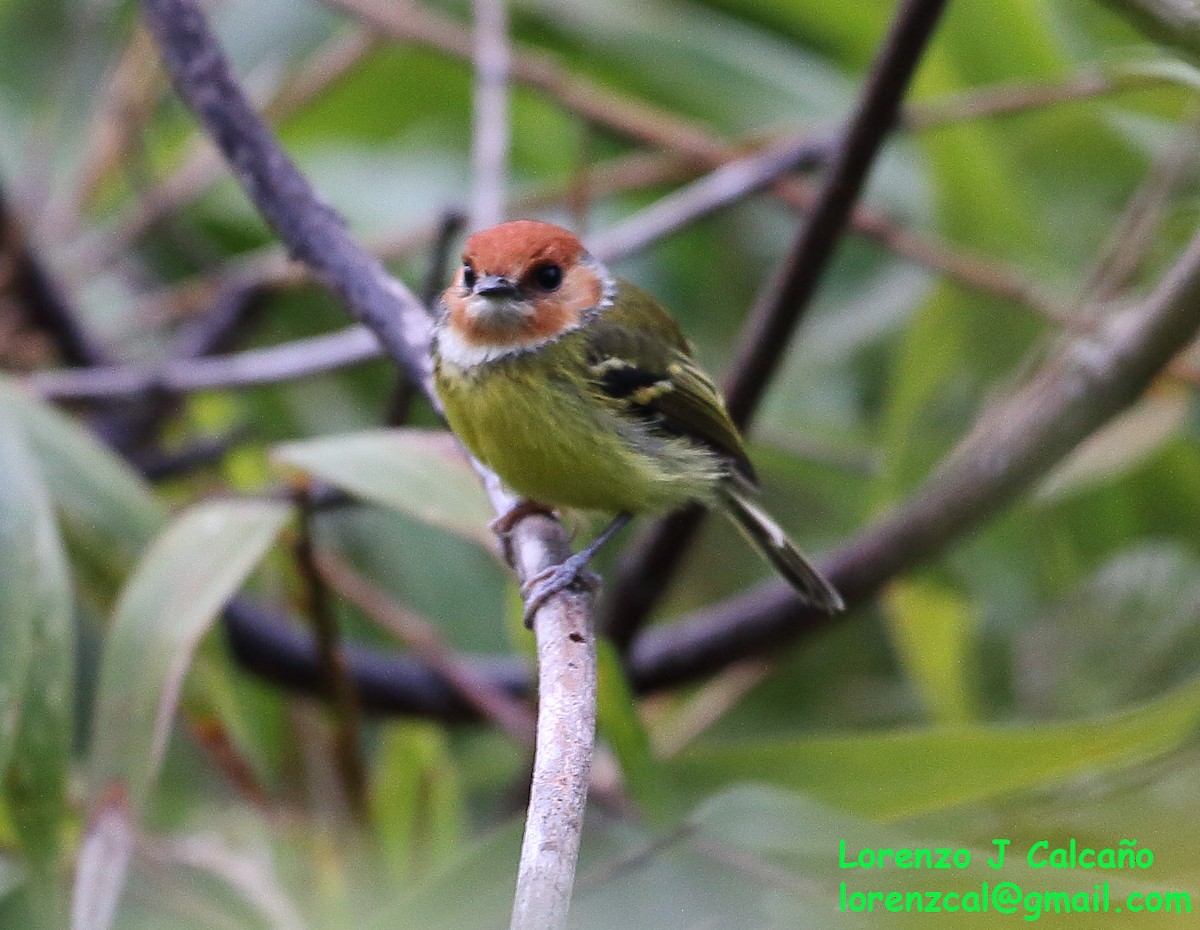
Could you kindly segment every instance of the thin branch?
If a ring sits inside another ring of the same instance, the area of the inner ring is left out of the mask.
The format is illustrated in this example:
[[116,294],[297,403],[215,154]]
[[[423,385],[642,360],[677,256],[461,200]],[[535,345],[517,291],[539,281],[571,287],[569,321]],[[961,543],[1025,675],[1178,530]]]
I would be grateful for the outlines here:
[[[818,195],[778,273],[760,296],[743,328],[726,394],[727,405],[734,422],[745,429],[779,365],[850,220],[855,203],[887,135],[896,121],[903,95],[938,22],[946,0],[904,0],[878,54]],[[619,581],[605,615],[605,629],[619,646],[627,646],[668,584],[702,521],[700,509],[693,507],[659,524],[637,549],[638,562],[626,562],[630,572]]]
[[765,188],[789,172],[807,170],[824,162],[837,145],[838,137],[828,134],[816,137],[789,138],[767,146],[749,155],[728,162],[693,182],[661,198],[657,202],[597,236],[590,237],[589,250],[604,261],[634,253],[709,214]]
[[[533,627],[537,645],[538,705],[534,762],[510,930],[560,930],[565,927],[574,883],[594,754],[598,675],[590,597],[558,598],[550,611],[537,614]],[[473,0],[476,19],[474,41],[476,82],[473,154],[474,186],[471,208],[472,223],[477,230],[502,221],[504,214],[509,139],[507,81],[510,67],[505,0]],[[549,565],[562,562],[570,553],[560,526],[544,518],[524,519],[521,526],[542,528],[539,547],[509,548],[514,567],[523,583]],[[497,512],[506,515],[519,503],[490,471],[478,470]]]
[[474,47],[473,54],[475,78],[472,159],[473,182],[471,227],[478,230],[497,224],[504,219],[506,183],[510,142],[508,90],[507,86],[510,63],[508,40],[508,16],[505,0],[473,0],[474,20]]
[[535,718],[527,704],[498,687],[476,667],[452,653],[434,625],[403,607],[382,590],[369,582],[338,555],[327,549],[319,553],[317,560],[321,573],[338,593],[359,608],[407,646],[429,668],[433,670],[452,686],[465,703],[521,744],[530,747],[534,746]]
[[295,380],[379,358],[383,354],[377,338],[366,326],[354,325],[333,334],[297,340],[270,348],[244,351],[233,355],[173,361],[160,371],[114,367],[32,373],[27,380],[34,392],[47,399],[59,400],[85,398],[103,400],[136,397],[152,391],[180,394],[205,390],[269,384],[279,381]]
[[[512,917],[511,930],[556,930],[565,927],[575,876],[594,751],[597,693],[597,656],[589,597],[571,594],[558,597],[541,608],[535,622],[538,662],[538,711],[536,751]],[[538,516],[526,518],[522,524],[536,524],[546,546],[539,560],[528,559],[525,546],[517,551],[521,577],[528,578],[547,565],[559,563],[570,554],[557,524]]]
[[732,420],[743,427],[749,424],[759,401],[785,353],[791,337],[810,302],[849,221],[851,212],[887,135],[896,119],[902,97],[938,22],[946,0],[905,0],[871,70],[834,161],[821,185],[821,190],[776,278],[755,305],[736,356],[725,397]]
[[1084,70],[1062,81],[1056,83],[1016,81],[975,88],[934,99],[914,103],[906,107],[902,115],[901,128],[910,131],[921,132],[967,121],[1008,116],[1079,102],[1098,97],[1171,83],[1175,80],[1172,76],[1159,72],[1142,70]]
[[334,754],[344,797],[354,819],[364,826],[368,820],[368,809],[366,769],[360,744],[361,714],[355,685],[343,657],[338,625],[315,553],[313,534],[312,507],[307,489],[299,488],[295,494],[299,521],[299,532],[295,547],[295,562],[303,583],[305,607],[313,625],[326,698],[333,707],[336,720]]

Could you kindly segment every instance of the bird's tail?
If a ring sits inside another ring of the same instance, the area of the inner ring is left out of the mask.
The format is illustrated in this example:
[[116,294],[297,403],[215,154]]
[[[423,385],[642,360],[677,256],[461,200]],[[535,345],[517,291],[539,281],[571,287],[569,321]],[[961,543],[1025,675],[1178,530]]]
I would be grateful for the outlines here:
[[720,491],[720,508],[748,540],[811,606],[830,614],[844,611],[844,601],[835,589],[792,543],[780,526],[732,484],[724,484]]

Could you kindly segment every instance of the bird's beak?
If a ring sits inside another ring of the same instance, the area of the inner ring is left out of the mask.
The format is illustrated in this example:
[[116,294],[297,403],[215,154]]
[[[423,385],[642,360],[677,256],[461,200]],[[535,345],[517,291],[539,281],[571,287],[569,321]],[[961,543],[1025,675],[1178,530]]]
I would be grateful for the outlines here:
[[490,298],[505,298],[510,299],[518,296],[518,289],[515,283],[502,276],[496,275],[485,275],[478,279],[473,289],[474,295]]

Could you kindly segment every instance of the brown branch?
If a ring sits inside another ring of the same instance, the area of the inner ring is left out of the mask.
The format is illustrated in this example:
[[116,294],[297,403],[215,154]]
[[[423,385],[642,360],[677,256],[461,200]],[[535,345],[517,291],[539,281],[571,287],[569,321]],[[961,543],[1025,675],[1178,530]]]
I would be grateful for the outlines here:
[[1114,94],[1170,83],[1172,79],[1164,74],[1147,71],[1114,71],[1084,70],[1064,81],[1055,83],[1016,81],[980,87],[909,105],[903,112],[901,127],[907,131],[921,132],[967,121],[1016,115]]
[[334,754],[344,797],[351,813],[361,826],[368,822],[368,809],[366,769],[360,743],[361,716],[355,683],[350,675],[342,652],[338,625],[315,553],[313,536],[312,505],[307,489],[299,488],[295,495],[299,520],[299,533],[295,545],[295,562],[303,584],[305,612],[309,615],[315,632],[319,665],[327,699],[333,707],[336,716]]
[[[945,0],[909,0],[903,2],[867,79],[836,156],[781,268],[760,297],[743,328],[726,396],[730,416],[745,429],[779,365],[829,263],[875,159],[896,120],[902,97],[938,22]],[[636,550],[639,561],[626,563],[632,570],[617,584],[605,617],[605,629],[621,647],[627,646],[669,583],[702,520],[700,510],[694,507],[659,524]]]

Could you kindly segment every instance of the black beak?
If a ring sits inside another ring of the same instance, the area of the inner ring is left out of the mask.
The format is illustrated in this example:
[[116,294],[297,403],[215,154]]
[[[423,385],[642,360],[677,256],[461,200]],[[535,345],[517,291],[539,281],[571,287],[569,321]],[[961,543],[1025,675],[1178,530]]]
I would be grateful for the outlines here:
[[518,287],[507,278],[497,275],[486,275],[478,279],[472,291],[477,295],[488,297],[515,297],[518,293]]

